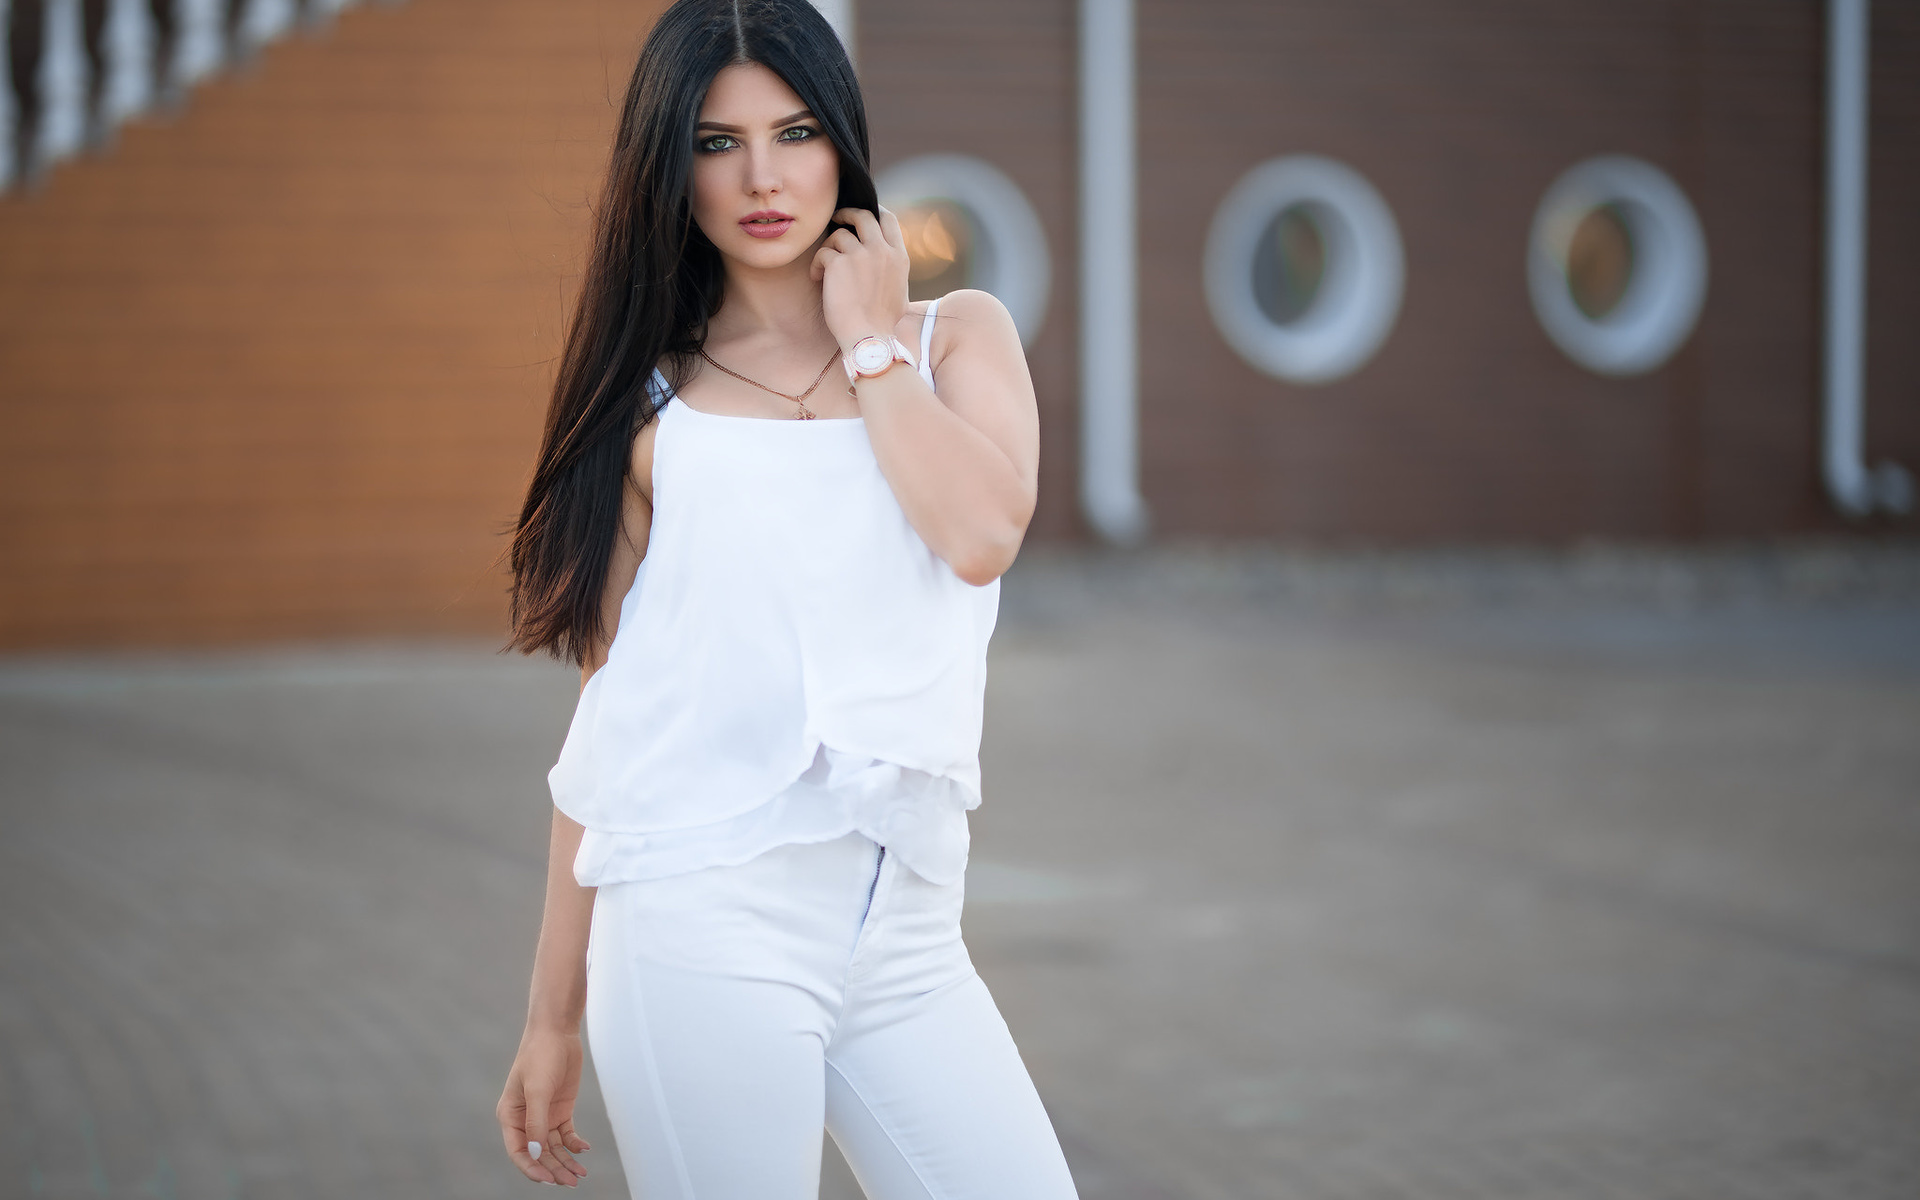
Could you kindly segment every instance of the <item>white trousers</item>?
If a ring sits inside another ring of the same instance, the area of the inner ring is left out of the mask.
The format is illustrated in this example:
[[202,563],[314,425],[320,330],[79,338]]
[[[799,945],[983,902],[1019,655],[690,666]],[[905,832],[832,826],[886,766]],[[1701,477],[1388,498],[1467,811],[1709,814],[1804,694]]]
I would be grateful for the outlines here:
[[741,865],[598,888],[588,951],[587,1039],[632,1195],[649,1200],[816,1200],[824,1124],[871,1200],[1070,1200],[1077,1196],[1053,1129],[1001,1015],[969,959],[960,931],[963,884],[931,885],[856,832],[829,843],[781,846]]

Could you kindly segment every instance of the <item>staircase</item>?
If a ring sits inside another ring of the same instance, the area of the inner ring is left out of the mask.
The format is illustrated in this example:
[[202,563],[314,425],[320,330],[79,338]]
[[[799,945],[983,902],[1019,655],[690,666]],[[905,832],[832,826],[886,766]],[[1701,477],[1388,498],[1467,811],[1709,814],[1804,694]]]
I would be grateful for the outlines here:
[[245,62],[263,46],[298,29],[322,24],[357,0],[0,0],[0,23],[7,31],[7,53],[0,57],[0,192],[32,185],[58,162],[109,144],[121,123],[145,111],[177,107],[195,84],[233,64]]
[[[0,198],[0,569],[0,653],[23,647],[214,643],[335,636],[477,635],[496,640],[504,628],[504,578],[493,565],[524,488],[627,72],[660,0],[414,0],[356,5],[314,36],[308,7],[268,23],[253,4],[220,5],[218,61],[242,67],[202,73],[180,118],[127,120],[106,152],[50,158],[42,114],[27,122],[41,173]],[[152,42],[149,105],[183,94],[182,33]],[[45,47],[48,23],[86,31],[84,5],[49,3],[32,46]],[[110,111],[91,88],[112,73],[88,59],[85,113]],[[253,28],[287,31],[246,65]],[[113,10],[101,5],[102,46]]]

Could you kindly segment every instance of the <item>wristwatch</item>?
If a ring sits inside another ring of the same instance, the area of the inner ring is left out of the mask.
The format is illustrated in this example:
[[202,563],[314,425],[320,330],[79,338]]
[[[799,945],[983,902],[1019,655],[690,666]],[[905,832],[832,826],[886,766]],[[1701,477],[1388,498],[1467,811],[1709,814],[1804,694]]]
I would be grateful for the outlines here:
[[897,361],[903,361],[912,366],[917,366],[909,348],[898,339],[871,335],[858,340],[842,358],[851,385],[859,378],[876,376],[884,373]]

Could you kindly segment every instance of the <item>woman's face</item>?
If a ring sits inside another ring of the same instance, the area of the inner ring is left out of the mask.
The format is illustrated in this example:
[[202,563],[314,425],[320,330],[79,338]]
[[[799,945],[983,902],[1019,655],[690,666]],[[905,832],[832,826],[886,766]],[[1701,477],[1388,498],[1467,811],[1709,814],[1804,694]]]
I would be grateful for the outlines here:
[[761,64],[736,64],[720,70],[707,92],[698,118],[692,188],[692,213],[699,228],[724,255],[750,268],[784,268],[814,249],[824,236],[836,206],[839,184],[838,153],[802,101],[776,73]]

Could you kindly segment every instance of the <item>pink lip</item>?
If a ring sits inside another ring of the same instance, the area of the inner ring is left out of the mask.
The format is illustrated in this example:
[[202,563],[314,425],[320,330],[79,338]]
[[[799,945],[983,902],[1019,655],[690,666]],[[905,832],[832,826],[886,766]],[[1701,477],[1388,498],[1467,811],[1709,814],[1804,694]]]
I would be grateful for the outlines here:
[[763,239],[777,238],[786,232],[794,223],[794,219],[791,215],[773,210],[761,210],[742,218],[739,223],[741,228],[751,236]]

